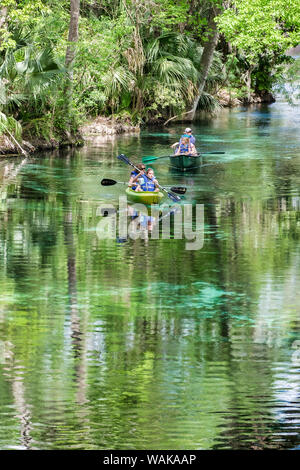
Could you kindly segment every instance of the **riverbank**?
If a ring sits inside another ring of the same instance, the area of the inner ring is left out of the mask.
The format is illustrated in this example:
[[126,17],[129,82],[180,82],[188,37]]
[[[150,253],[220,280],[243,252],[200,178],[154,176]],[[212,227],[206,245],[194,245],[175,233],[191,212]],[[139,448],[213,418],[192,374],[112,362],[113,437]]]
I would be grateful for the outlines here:
[[255,104],[259,104],[263,103],[270,104],[276,102],[275,98],[272,93],[265,91],[260,93],[259,95],[255,93],[251,93],[249,96],[241,98],[235,92],[231,92],[226,89],[222,89],[218,92],[217,97],[219,104],[223,107],[227,107],[231,108],[243,105],[244,106]]
[[[21,142],[17,143],[11,138],[6,135],[0,136],[0,157],[16,156],[27,153],[31,154],[37,151],[44,150],[52,150],[66,146],[81,146],[93,140],[98,137],[105,136],[114,136],[122,134],[139,133],[141,129],[139,125],[134,126],[129,120],[123,121],[117,118],[111,117],[104,117],[100,116],[88,121],[79,127],[77,135],[65,135],[62,139],[54,138],[46,139],[42,137],[32,137],[26,136]],[[235,107],[247,104],[270,103],[276,101],[271,93],[267,93],[263,96],[258,96],[252,93],[247,103],[234,94],[225,89],[219,91],[217,97],[221,107]]]
[[99,117],[86,123],[79,128],[79,131],[84,141],[89,141],[98,136],[111,135],[116,135],[140,132],[140,126],[135,126],[129,121],[125,122],[114,118],[107,118],[99,116]]
[[32,154],[37,151],[44,150],[52,150],[66,146],[81,146],[97,137],[107,135],[116,135],[140,132],[140,126],[135,126],[129,122],[123,122],[115,118],[97,117],[97,118],[89,121],[80,127],[78,133],[75,135],[66,135],[64,139],[52,138],[47,140],[41,137],[25,137],[22,141],[17,143],[11,138],[6,135],[0,136],[0,157],[17,156],[26,153]]

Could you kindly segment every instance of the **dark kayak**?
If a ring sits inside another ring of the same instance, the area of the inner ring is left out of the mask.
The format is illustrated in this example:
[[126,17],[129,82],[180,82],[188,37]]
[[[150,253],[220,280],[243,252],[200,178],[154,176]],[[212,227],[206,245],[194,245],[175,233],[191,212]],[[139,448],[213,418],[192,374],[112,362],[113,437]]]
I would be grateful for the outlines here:
[[179,155],[173,155],[175,156],[170,156],[170,162],[171,166],[180,170],[191,169],[200,167],[202,162],[202,157],[200,156]]

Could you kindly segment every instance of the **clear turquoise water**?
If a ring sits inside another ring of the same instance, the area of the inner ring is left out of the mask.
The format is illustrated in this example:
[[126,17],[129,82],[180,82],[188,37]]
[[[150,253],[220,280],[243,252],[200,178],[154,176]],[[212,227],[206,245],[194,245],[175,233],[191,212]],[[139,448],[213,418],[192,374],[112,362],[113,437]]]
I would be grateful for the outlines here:
[[96,229],[101,218],[97,212],[100,203],[117,205],[119,195],[125,194],[123,184],[103,188],[100,183],[103,177],[127,182],[130,169],[115,158],[122,152],[138,163],[142,155],[166,155],[181,133],[182,125],[146,129],[139,135],[96,139],[84,148],[41,154],[24,161],[0,160],[0,175],[0,449],[290,449],[299,448],[300,401],[299,396],[300,363],[298,356],[300,333],[299,249],[300,165],[299,111],[280,101],[270,106],[224,110],[215,118],[203,119],[192,125],[199,151],[226,151],[224,155],[206,155],[202,167],[194,174],[176,173],[169,168],[168,158],[152,166],[162,186],[187,186],[184,203],[204,204],[204,244],[202,249],[187,251],[185,239],[129,239],[123,243],[98,238]]

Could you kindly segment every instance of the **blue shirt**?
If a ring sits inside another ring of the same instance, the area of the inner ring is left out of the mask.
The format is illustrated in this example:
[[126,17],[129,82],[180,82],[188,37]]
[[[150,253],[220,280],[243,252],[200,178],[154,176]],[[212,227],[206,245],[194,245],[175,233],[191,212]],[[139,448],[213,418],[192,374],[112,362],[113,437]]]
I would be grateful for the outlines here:
[[191,135],[186,134],[182,135],[180,140],[180,142],[183,137],[188,137],[190,139],[190,143],[194,144],[195,146],[195,141],[196,141],[195,137],[192,135]]
[[[135,170],[131,172],[131,177],[135,178],[133,177],[135,177],[140,173],[136,170]],[[135,190],[137,187],[137,183],[134,183],[131,187],[132,190]]]

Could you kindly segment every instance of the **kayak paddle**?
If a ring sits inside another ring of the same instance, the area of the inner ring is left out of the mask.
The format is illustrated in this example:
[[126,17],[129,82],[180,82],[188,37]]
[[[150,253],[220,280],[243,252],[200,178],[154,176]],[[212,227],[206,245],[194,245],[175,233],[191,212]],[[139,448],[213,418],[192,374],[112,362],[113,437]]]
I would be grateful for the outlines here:
[[[157,160],[164,158],[173,157],[178,155],[173,154],[172,155],[160,156],[162,157],[148,156],[142,157],[142,162],[145,163],[151,163]],[[198,153],[195,155],[187,155],[185,156],[196,157],[201,157],[202,155],[219,154],[225,154],[225,152],[221,151],[217,151],[215,152],[210,152]]]
[[101,180],[101,185],[106,186],[111,186],[117,184],[128,184],[124,182],[121,182],[110,179],[105,178]]
[[[158,184],[157,185],[162,191],[166,192],[168,196],[173,202],[177,202],[181,200],[181,198],[175,194],[174,194],[171,192],[162,187]],[[140,170],[131,162],[129,160],[124,154],[121,154],[116,157],[121,160],[125,163],[131,166],[137,170],[140,174]],[[149,178],[148,178],[149,180],[151,179]]]
[[[101,185],[106,186],[111,186],[119,183],[120,184],[129,184],[125,182],[121,182],[106,178],[105,178],[101,180]],[[186,188],[184,187],[171,187],[171,190],[176,193],[183,194],[185,194],[186,190]]]

